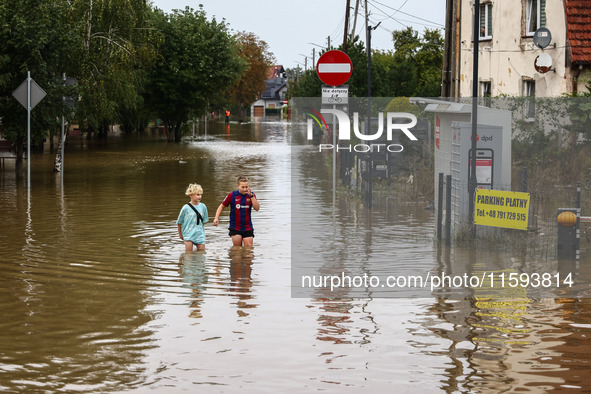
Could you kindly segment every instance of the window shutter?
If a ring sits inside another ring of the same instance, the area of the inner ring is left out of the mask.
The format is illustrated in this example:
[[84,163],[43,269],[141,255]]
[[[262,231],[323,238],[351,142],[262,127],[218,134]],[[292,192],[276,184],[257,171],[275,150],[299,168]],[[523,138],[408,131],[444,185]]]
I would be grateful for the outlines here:
[[540,2],[540,27],[545,27],[546,25],[546,15],[545,10],[546,0],[539,0]]

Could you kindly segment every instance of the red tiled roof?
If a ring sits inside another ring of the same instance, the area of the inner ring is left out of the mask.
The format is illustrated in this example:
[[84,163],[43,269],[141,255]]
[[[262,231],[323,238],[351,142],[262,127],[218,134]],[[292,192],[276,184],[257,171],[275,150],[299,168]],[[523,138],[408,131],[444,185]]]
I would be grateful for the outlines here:
[[570,45],[572,64],[591,63],[591,0],[565,0],[565,9],[568,41]]
[[266,79],[273,79],[278,77],[280,73],[284,72],[283,66],[281,65],[275,65],[271,67],[270,67],[268,71],[268,78]]

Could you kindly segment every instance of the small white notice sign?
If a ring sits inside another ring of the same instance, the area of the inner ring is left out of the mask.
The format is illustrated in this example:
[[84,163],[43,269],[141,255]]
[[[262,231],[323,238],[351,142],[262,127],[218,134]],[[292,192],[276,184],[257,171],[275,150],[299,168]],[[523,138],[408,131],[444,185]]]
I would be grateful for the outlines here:
[[322,104],[348,104],[348,85],[341,85],[343,86],[336,87],[322,86]]

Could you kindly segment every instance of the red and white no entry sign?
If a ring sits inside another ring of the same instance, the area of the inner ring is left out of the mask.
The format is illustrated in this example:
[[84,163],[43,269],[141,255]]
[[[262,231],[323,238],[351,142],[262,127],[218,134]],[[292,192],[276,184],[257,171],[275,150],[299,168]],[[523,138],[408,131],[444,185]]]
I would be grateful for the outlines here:
[[338,86],[342,85],[348,81],[352,73],[352,61],[346,53],[339,50],[330,50],[321,55],[317,63],[317,67],[316,68],[318,76],[323,83],[332,86]]

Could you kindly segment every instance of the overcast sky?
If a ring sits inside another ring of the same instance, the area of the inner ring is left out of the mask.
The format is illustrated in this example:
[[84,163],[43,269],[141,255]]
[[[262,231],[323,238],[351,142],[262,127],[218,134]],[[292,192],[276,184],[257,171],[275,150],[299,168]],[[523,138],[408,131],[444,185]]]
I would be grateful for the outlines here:
[[[311,67],[313,50],[320,51],[327,46],[329,35],[333,46],[339,46],[343,41],[346,0],[294,0],[285,2],[266,0],[152,0],[153,5],[168,13],[175,9],[183,9],[187,6],[197,10],[202,3],[208,18],[225,19],[232,31],[236,32],[243,31],[252,32],[268,43],[270,50],[275,56],[278,64],[282,64],[285,68],[304,67],[305,57],[308,57],[308,67]],[[367,0],[370,13],[370,25],[374,26],[381,22],[379,26],[372,34],[372,48],[385,50],[393,48],[391,32],[411,26],[421,34],[426,27],[431,29],[439,28],[442,34],[445,20],[445,0]],[[366,0],[361,0],[356,28],[356,32],[365,43],[364,5]],[[350,28],[352,29],[356,0],[350,0],[351,5]]]

